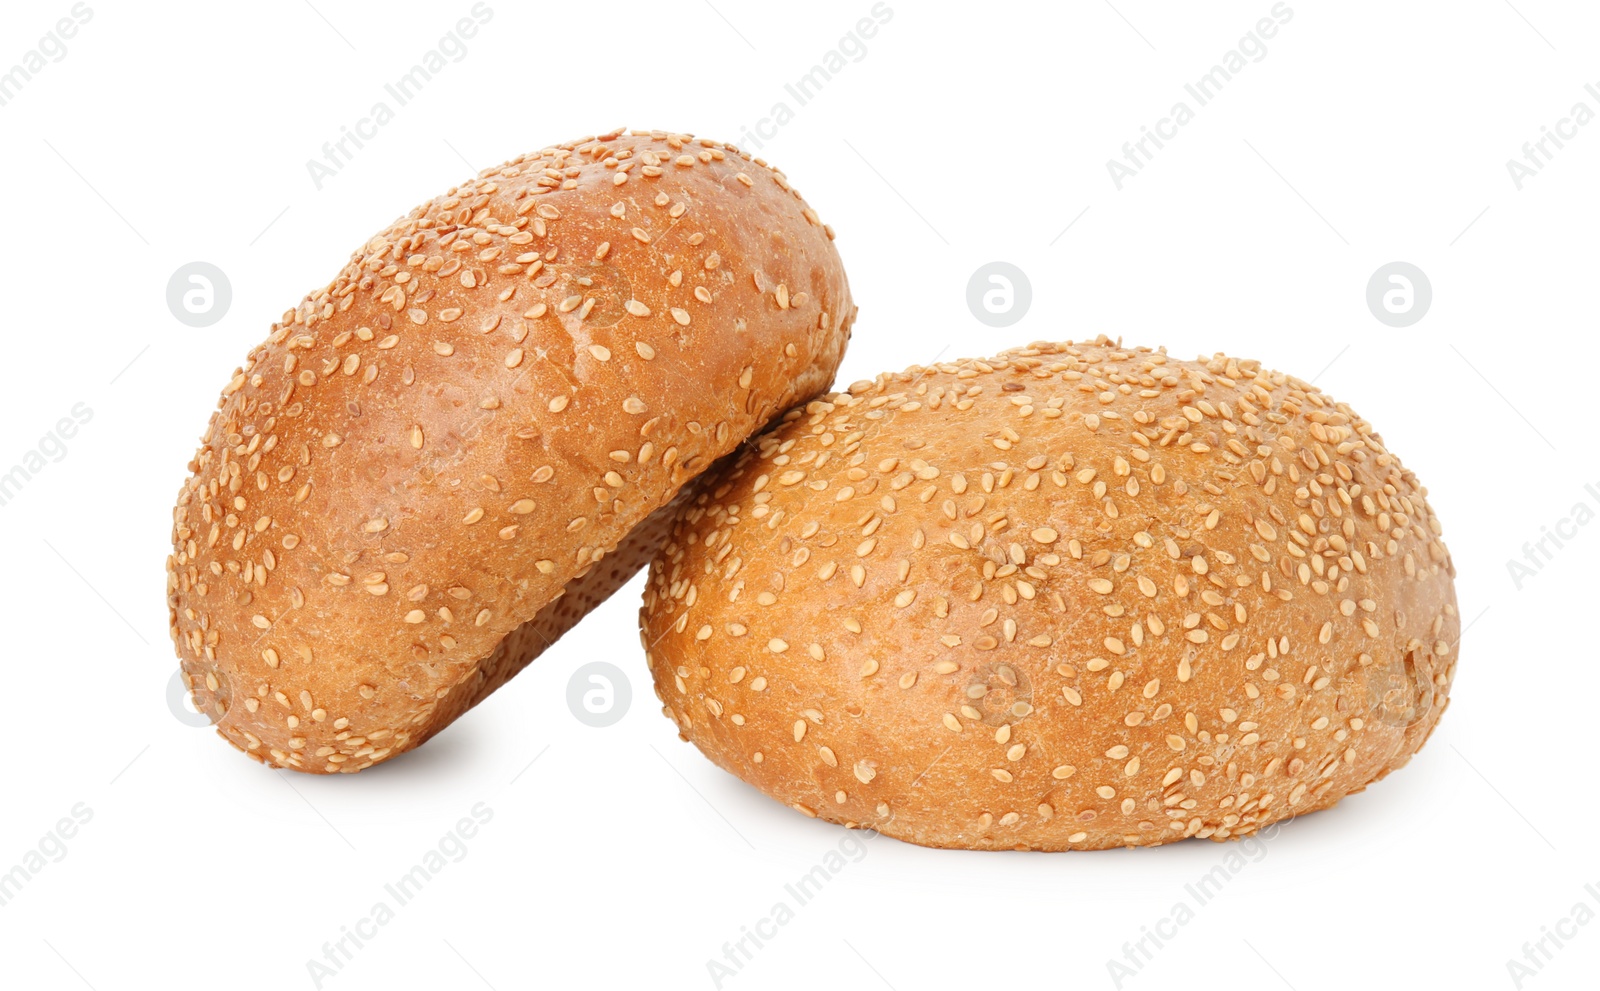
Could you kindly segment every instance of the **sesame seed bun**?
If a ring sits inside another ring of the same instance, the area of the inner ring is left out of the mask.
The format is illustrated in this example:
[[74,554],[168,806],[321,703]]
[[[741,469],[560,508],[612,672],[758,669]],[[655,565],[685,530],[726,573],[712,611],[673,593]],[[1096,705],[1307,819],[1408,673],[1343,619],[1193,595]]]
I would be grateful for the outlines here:
[[665,132],[614,132],[552,147],[493,169],[415,209],[365,244],[332,282],[287,313],[226,386],[177,502],[167,575],[172,636],[197,707],[213,716],[221,736],[263,763],[318,773],[359,770],[415,747],[494,690],[646,562],[669,514],[642,528],[686,483],[783,410],[829,387],[856,312],[831,232],[779,172],[729,145]]
[[1100,339],[1088,344],[1033,344],[990,359],[951,362],[878,377],[797,408],[696,486],[652,565],[640,620],[658,695],[683,736],[720,766],[800,812],[929,846],[977,849],[1093,849],[1244,836],[1278,820],[1327,807],[1403,765],[1425,742],[1447,704],[1459,631],[1451,560],[1423,489],[1361,417],[1304,381],[1226,356],[1186,361]]

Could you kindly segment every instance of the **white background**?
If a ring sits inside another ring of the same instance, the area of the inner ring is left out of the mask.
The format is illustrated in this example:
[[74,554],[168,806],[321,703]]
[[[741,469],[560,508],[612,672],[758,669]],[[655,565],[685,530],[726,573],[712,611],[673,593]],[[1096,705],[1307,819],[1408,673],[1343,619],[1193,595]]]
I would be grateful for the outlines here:
[[[80,801],[94,816],[0,914],[0,984],[22,988],[312,988],[307,967],[480,801],[494,816],[451,864],[323,987],[714,987],[707,968],[846,835],[760,796],[680,742],[657,710],[636,638],[637,580],[501,692],[416,753],[360,775],[315,778],[265,770],[172,714],[163,696],[175,667],[162,594],[171,505],[221,385],[270,323],[391,219],[485,165],[622,124],[735,140],[782,100],[795,114],[762,149],[834,227],[861,312],[841,382],[920,362],[1102,332],[1190,357],[1222,350],[1309,378],[1362,412],[1428,485],[1456,563],[1465,634],[1452,707],[1430,745],[1403,771],[1336,808],[1292,823],[1124,987],[1514,987],[1506,965],[1597,888],[1595,571],[1600,526],[1587,526],[1518,591],[1505,565],[1582,502],[1600,510],[1594,422],[1598,123],[1587,126],[1519,192],[1504,164],[1600,83],[1600,12],[1581,2],[1473,0],[1449,4],[1290,1],[1291,23],[1120,192],[1105,164],[1155,122],[1273,6],[1265,1],[941,5],[889,0],[892,18],[805,107],[784,91],[871,11],[871,1],[524,4],[493,0],[490,25],[320,191],[305,166],[470,10],[471,2],[90,3],[92,20],[0,112],[5,387],[0,390],[0,473],[19,461],[79,401],[95,416],[0,513],[5,626],[0,872],[11,869]],[[1194,841],[1148,850],[1056,855],[936,852],[877,838],[723,986],[737,988],[1115,987],[1107,968],[1234,847]],[[566,708],[568,675],[593,658],[617,663],[633,680],[633,709],[613,728],[585,727]],[[965,307],[967,277],[997,259],[1022,267],[1034,288],[1031,311],[1013,328],[987,329]],[[226,318],[201,330],[174,320],[163,294],[176,267],[198,259],[223,268],[234,292]],[[1401,259],[1432,277],[1433,309],[1411,328],[1385,327],[1365,307],[1368,276]],[[1587,987],[1600,962],[1600,920],[1582,927],[1523,987]],[[25,55],[72,4],[32,0],[0,10],[0,71]]]

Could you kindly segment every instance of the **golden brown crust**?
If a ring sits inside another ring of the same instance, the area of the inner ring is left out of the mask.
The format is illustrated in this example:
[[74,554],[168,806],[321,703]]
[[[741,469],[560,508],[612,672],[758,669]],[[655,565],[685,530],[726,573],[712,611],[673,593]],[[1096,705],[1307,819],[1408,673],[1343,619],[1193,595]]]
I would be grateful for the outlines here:
[[423,205],[365,244],[335,280],[285,315],[225,389],[177,504],[167,581],[173,638],[198,707],[213,714],[223,737],[267,763],[314,772],[358,770],[419,744],[527,662],[530,632],[500,648],[525,623],[548,623],[579,600],[549,605],[603,560],[604,575],[584,586],[586,611],[643,560],[611,562],[610,551],[684,484],[777,413],[829,386],[855,313],[831,233],[780,174],[729,145],[663,132],[611,132],[515,159]]
[[1422,488],[1363,419],[1303,381],[1225,356],[1186,362],[1101,339],[1083,344],[1036,344],[991,358],[911,368],[808,403],[700,481],[651,569],[641,620],[658,694],[683,735],[725,769],[807,814],[936,847],[1060,850],[1150,845],[1190,836],[1227,839],[1333,803],[1404,764],[1427,738],[1447,704],[1459,631],[1451,561]]

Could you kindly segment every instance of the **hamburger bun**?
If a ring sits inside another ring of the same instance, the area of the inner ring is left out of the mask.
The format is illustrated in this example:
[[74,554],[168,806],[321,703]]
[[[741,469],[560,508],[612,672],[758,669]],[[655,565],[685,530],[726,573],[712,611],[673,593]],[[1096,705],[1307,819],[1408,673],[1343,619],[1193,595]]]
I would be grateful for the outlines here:
[[855,310],[831,232],[780,173],[731,146],[678,133],[615,131],[521,156],[421,205],[364,244],[333,280],[286,313],[225,387],[176,504],[167,572],[171,633],[197,708],[211,714],[222,737],[261,762],[313,773],[358,771],[417,746],[490,693],[646,562],[670,515],[658,513],[683,485],[783,410],[829,387],[848,338]]
[[985,360],[953,361],[881,376],[797,408],[694,487],[651,567],[640,621],[657,693],[681,734],[721,767],[804,814],[938,848],[1055,850],[1154,845],[1187,837],[1229,839],[1335,803],[1404,764],[1424,744],[1447,705],[1460,629],[1450,557],[1424,489],[1361,417],[1302,380],[1224,355],[1187,361],[1101,339],[1088,343],[1038,343]]

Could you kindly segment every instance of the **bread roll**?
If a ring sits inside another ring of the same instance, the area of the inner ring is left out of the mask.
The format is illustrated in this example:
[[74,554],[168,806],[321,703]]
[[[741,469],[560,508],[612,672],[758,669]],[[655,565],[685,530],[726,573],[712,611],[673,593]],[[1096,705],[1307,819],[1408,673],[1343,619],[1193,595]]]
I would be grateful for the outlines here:
[[614,132],[553,147],[493,169],[408,213],[355,252],[338,277],[287,313],[226,386],[178,500],[167,572],[172,635],[198,708],[211,713],[222,736],[261,762],[311,772],[358,771],[418,745],[495,689],[647,560],[659,528],[637,529],[688,481],[781,411],[828,388],[845,347],[855,310],[831,232],[780,173],[728,145],[664,132]]
[[1362,418],[1303,381],[1229,356],[1185,361],[1100,339],[1088,344],[1036,344],[989,359],[951,362],[880,376],[792,411],[727,466],[698,483],[651,568],[641,620],[657,692],[683,735],[720,766],[803,813],[938,848],[1058,850],[1152,845],[1187,837],[1229,839],[1332,804],[1401,766],[1425,742],[1447,704],[1459,632],[1451,560],[1424,490]]

